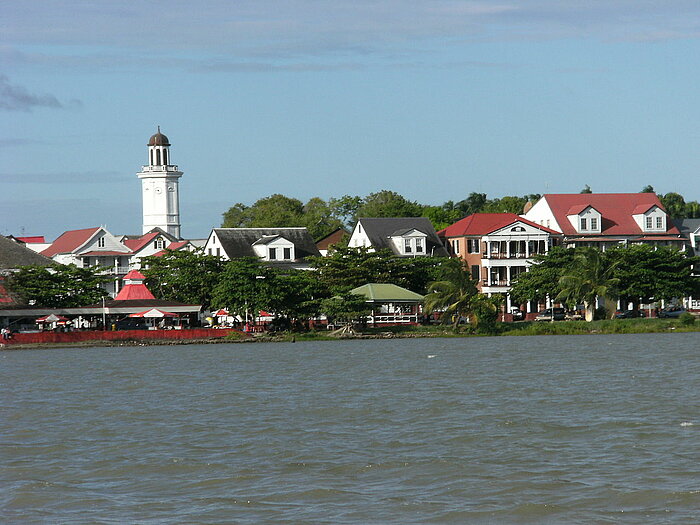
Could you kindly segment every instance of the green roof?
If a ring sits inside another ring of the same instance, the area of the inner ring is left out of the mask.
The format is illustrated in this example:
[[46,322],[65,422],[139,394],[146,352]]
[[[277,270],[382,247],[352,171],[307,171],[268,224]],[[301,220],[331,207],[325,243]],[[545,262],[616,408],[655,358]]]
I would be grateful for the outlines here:
[[393,284],[375,283],[370,283],[351,290],[350,293],[357,295],[364,295],[368,301],[377,302],[423,302],[424,296]]

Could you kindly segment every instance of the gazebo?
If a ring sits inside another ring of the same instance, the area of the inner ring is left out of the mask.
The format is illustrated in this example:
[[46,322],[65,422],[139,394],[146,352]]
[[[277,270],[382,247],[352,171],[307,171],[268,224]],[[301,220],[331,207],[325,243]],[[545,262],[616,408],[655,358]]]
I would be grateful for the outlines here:
[[373,326],[382,325],[413,324],[418,324],[421,319],[424,296],[393,284],[381,283],[369,283],[349,291],[353,294],[366,297],[366,302],[371,305],[372,309],[370,320]]

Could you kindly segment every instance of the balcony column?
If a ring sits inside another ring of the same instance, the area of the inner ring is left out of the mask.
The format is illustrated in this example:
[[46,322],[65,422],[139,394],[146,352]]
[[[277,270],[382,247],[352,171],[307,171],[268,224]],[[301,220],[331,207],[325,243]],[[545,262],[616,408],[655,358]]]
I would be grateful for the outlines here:
[[527,239],[525,242],[525,258],[528,259],[530,258],[529,247],[529,242]]
[[508,266],[506,268],[506,282],[509,287],[511,284],[511,268],[512,267]]

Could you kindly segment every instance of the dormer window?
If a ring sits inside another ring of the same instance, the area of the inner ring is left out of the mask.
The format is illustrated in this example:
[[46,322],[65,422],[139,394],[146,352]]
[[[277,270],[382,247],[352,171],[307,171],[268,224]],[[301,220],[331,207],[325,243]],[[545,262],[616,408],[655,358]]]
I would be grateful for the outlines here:
[[277,248],[269,248],[268,251],[268,256],[269,260],[276,260],[277,258]]
[[663,229],[663,217],[659,216],[657,216],[656,219],[656,228],[659,229]]
[[416,238],[415,241],[416,241],[415,245],[416,251],[416,253],[424,253],[424,248],[423,239],[421,238]]
[[585,218],[581,218],[580,221],[580,228],[583,232],[584,231],[588,229],[587,224],[587,219]]
[[404,240],[404,253],[408,253],[406,254],[412,253],[412,240],[407,238],[407,239]]
[[105,239],[104,237],[100,237],[97,244],[99,248],[104,248],[105,246]]
[[590,220],[590,224],[591,230],[595,231],[598,230],[598,219],[595,217],[591,217]]
[[157,249],[163,249],[164,247],[164,240],[161,238],[159,238],[154,241],[154,248]]
[[646,229],[650,230],[651,229],[653,228],[653,219],[651,216],[647,216],[645,220],[646,224]]

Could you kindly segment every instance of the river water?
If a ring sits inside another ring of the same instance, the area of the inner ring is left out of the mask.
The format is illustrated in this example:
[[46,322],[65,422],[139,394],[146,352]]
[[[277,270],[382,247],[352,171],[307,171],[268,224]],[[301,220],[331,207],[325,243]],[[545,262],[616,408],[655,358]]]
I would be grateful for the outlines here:
[[340,341],[287,344],[233,344],[0,351],[0,521],[7,523],[539,523],[685,523],[700,522],[700,379],[699,334],[572,336]]

